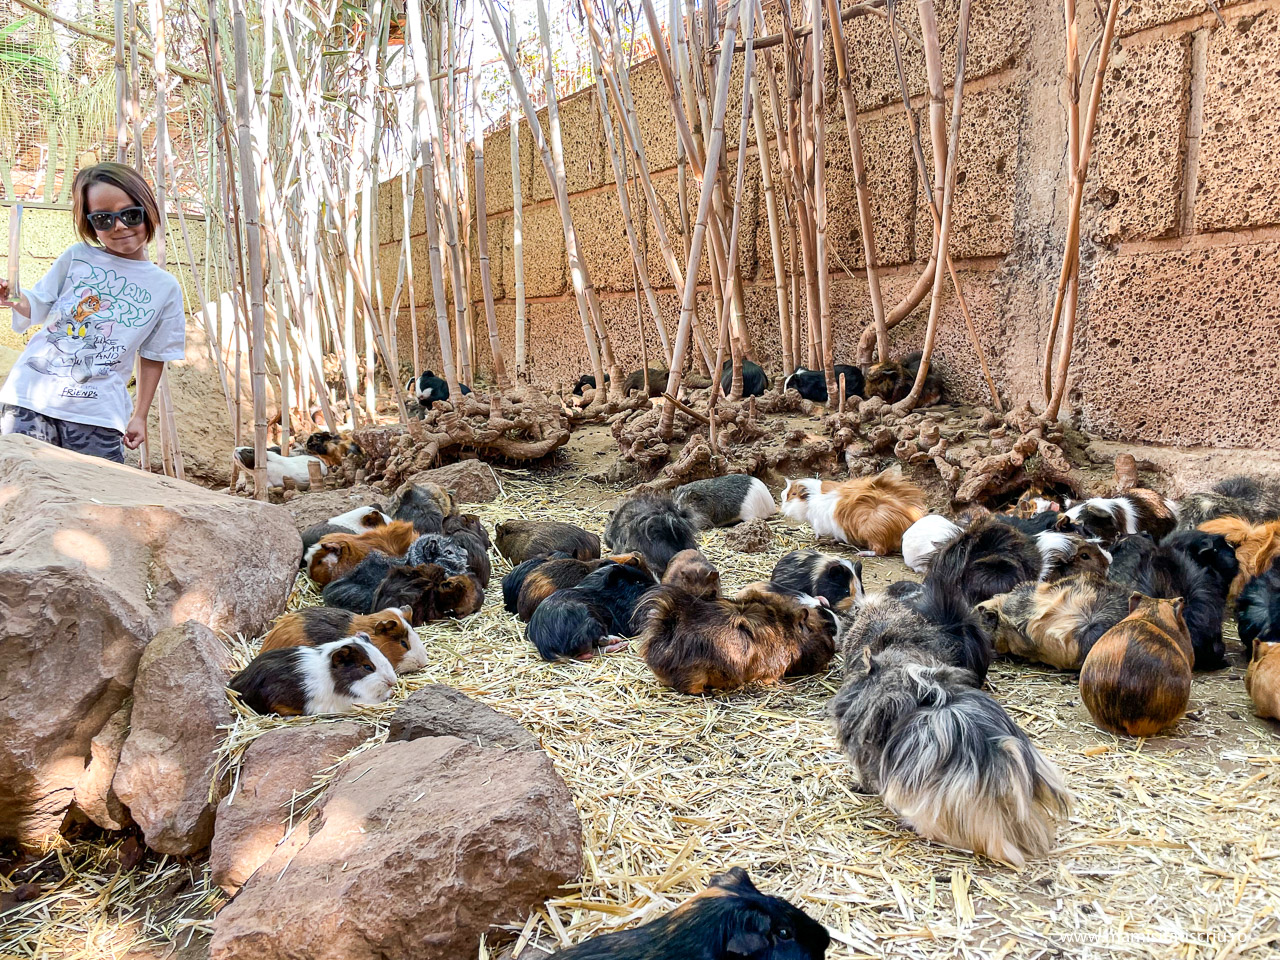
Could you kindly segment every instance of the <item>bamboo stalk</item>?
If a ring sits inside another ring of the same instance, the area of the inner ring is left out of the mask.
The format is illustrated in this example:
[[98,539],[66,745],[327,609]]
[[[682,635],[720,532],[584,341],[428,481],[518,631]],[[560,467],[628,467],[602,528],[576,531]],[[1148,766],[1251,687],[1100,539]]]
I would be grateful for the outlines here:
[[752,111],[757,150],[769,228],[775,293],[778,308],[780,344],[782,351],[784,378],[792,374],[795,368],[790,334],[787,323],[789,312],[786,271],[783,250],[777,198],[772,172],[772,164],[759,87],[758,78],[752,77]]
[[[516,376],[518,380],[528,382],[526,315],[526,289],[523,258],[523,212],[519,138],[519,108],[512,100],[509,112],[510,165],[512,178],[513,264],[515,279]],[[516,35],[515,4],[509,4],[508,41],[514,47]]]
[[125,62],[125,43],[124,38],[125,20],[123,0],[114,0],[114,53],[116,120],[116,162],[122,164],[127,161],[128,141],[129,137],[126,108],[128,85]]
[[485,188],[483,119],[479,99],[479,84],[472,86],[473,124],[473,155],[475,167],[476,223],[480,273],[495,381],[499,393],[505,393],[509,388],[504,357],[499,337],[490,272]]
[[[956,64],[948,153],[943,167],[946,171],[941,222],[937,235],[938,257],[947,259],[951,224],[951,216],[955,182],[964,85],[970,10],[970,0],[961,0],[957,33]],[[936,269],[931,302],[920,366],[914,383],[907,397],[892,407],[895,412],[901,414],[912,409],[920,397],[931,363],[940,311],[944,274]],[[928,6],[932,15],[932,0],[921,0],[922,28],[927,51],[936,47],[936,20],[924,18],[924,8]],[[934,61],[936,71],[940,76],[940,63]]]
[[811,0],[810,17],[813,28],[810,35],[813,67],[811,100],[813,136],[815,229],[822,359],[829,396],[836,396],[837,385],[834,370],[832,323],[830,312],[830,281],[828,267],[827,234],[827,203],[825,161],[824,68],[822,16],[822,0]]
[[142,118],[139,100],[140,86],[139,49],[137,22],[137,13],[135,0],[127,0],[128,20],[127,26],[128,32],[130,66],[130,81],[129,85],[130,103],[130,114],[134,151],[134,166],[141,173],[145,166],[142,138]]

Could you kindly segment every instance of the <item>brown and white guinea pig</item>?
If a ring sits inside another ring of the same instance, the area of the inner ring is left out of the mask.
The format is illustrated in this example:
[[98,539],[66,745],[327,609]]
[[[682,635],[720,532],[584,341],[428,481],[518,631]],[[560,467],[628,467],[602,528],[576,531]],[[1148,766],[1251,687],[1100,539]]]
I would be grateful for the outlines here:
[[787,676],[817,673],[825,669],[835,655],[837,626],[834,616],[812,597],[798,598],[771,591],[764,584],[748,586],[735,597],[706,600],[671,585],[658,586],[645,597],[637,611],[642,653],[658,681],[684,694],[701,694],[711,690],[734,690],[752,683],[775,683]]
[[304,564],[310,578],[318,585],[323,586],[352,572],[369,553],[377,551],[396,557],[404,556],[417,536],[411,523],[394,520],[392,523],[377,527],[362,534],[330,534],[323,537],[304,554]]
[[1240,517],[1224,516],[1203,523],[1197,528],[1201,531],[1223,536],[1235,551],[1239,570],[1231,585],[1229,594],[1231,598],[1237,597],[1246,583],[1270,569],[1280,555],[1280,521],[1270,521],[1255,525]]
[[698,548],[698,529],[692,512],[667,495],[642,491],[625,499],[612,511],[605,530],[605,541],[615,553],[637,552],[643,555],[654,574],[661,577],[671,559],[682,550]]
[[689,899],[668,914],[637,928],[605,934],[554,954],[562,960],[823,960],[831,940],[826,928],[786,900],[760,893],[743,869],[736,866],[724,874],[712,877],[707,889]]
[[1183,616],[1182,600],[1154,599],[1135,593],[1130,596],[1130,614],[1098,639],[1083,662],[1079,682],[1082,701],[1098,726],[1110,732],[1138,736],[1153,736],[1177,722],[1186,712],[1191,688],[1193,653],[1191,640]]
[[308,527],[302,533],[304,551],[307,550],[327,534],[344,532],[360,534],[390,522],[391,518],[381,511],[377,504],[356,508],[326,521]]
[[418,534],[442,533],[443,521],[452,514],[454,507],[451,495],[438,485],[431,482],[414,483],[410,482],[404,484],[397,490],[391,505],[391,512],[394,519],[411,523]]
[[1113,498],[1092,498],[1071,505],[1059,515],[1054,528],[1060,531],[1077,533],[1087,538],[1100,540],[1105,545],[1109,545],[1123,535],[1147,532],[1158,540],[1174,530],[1177,523],[1177,504],[1148,489],[1135,488]]
[[408,607],[388,608],[369,615],[359,615],[339,608],[325,607],[311,607],[285,614],[278,618],[263,640],[260,652],[296,646],[317,646],[357,634],[365,634],[393,666],[397,673],[406,673],[421,669],[427,664],[427,653],[411,623],[412,610]]
[[356,705],[381,703],[387,699],[395,685],[395,673],[390,662],[363,633],[316,646],[295,646],[273,649],[260,654],[229,681],[228,686],[239,694],[246,704],[259,714],[304,715],[347,713]]
[[1075,534],[1064,533],[1054,530],[1046,530],[1035,535],[1035,543],[1042,556],[1042,563],[1038,580],[1046,582],[1086,573],[1090,573],[1106,578],[1111,562],[1111,554],[1099,545]]
[[1246,671],[1245,680],[1246,691],[1253,702],[1256,716],[1265,718],[1280,719],[1280,642],[1263,642],[1254,640],[1251,658]]
[[[896,403],[906,398],[913,387],[922,361],[922,353],[918,351],[907,355],[901,362],[889,361],[872,365],[866,373],[864,394],[867,398],[878,397],[889,403]],[[931,362],[930,369],[925,379],[919,402],[919,406],[929,406],[939,403],[943,396],[942,382],[937,372],[936,364]]]
[[865,597],[862,579],[862,562],[824,554],[814,549],[802,549],[789,552],[780,559],[772,572],[770,581],[784,591],[796,594],[805,594],[825,600],[832,609],[845,612]]
[[559,521],[534,521],[514,519],[498,523],[495,528],[495,542],[499,553],[512,564],[516,565],[534,557],[560,551],[580,560],[600,559],[601,553],[600,538],[573,524]]
[[1129,590],[1093,573],[1082,573],[1048,582],[1028,582],[1019,585],[1012,591],[979,604],[978,611],[992,636],[996,654],[1009,654],[1065,670],[1079,670],[1097,640],[1129,614]]
[[625,639],[633,634],[636,606],[642,596],[655,585],[651,574],[647,569],[627,564],[605,562],[574,587],[557,590],[536,607],[529,621],[526,634],[544,660],[574,659],[590,660],[598,648],[610,653],[626,645]]
[[358,456],[362,452],[358,444],[349,436],[345,437],[326,431],[316,431],[306,438],[304,449],[305,453],[318,458],[331,468],[339,465],[346,456]]
[[678,587],[699,598],[712,599],[719,597],[721,590],[721,581],[718,569],[697,548],[678,552],[671,560],[662,578],[662,583]]
[[846,679],[831,703],[838,738],[852,765],[858,791],[878,793],[887,807],[919,834],[936,842],[1020,866],[1028,859],[1044,856],[1053,846],[1057,823],[1069,814],[1070,798],[1057,768],[1036,749],[1027,736],[991,696],[977,687],[972,673],[946,664],[909,645],[891,645],[877,653],[865,648],[846,669]]
[[686,483],[674,491],[673,498],[676,503],[692,512],[700,529],[727,526],[746,520],[772,517],[777,511],[776,503],[764,482],[748,474],[731,474]]
[[1012,589],[1020,583],[1039,578],[1044,560],[1035,540],[1014,527],[989,516],[976,520],[958,536],[944,545],[932,559],[925,580],[951,584],[971,604],[977,604]]
[[641,554],[618,554],[596,560],[582,561],[571,558],[553,559],[539,565],[527,574],[520,588],[515,609],[520,620],[528,623],[539,605],[558,590],[570,588],[579,584],[593,572],[610,563],[631,566],[648,575],[650,587],[656,582]]
[[809,479],[789,480],[782,494],[782,513],[794,523],[808,522],[818,537],[827,536],[844,543],[866,548],[870,555],[883,556],[900,551],[904,532],[925,514],[925,494],[919,487],[904,478],[899,467],[895,466],[872,478],[858,478],[839,483]]
[[555,551],[549,554],[533,557],[514,566],[501,580],[504,610],[509,613],[517,613],[519,596],[525,580],[534,569],[554,559],[572,559],[569,555],[561,551]]

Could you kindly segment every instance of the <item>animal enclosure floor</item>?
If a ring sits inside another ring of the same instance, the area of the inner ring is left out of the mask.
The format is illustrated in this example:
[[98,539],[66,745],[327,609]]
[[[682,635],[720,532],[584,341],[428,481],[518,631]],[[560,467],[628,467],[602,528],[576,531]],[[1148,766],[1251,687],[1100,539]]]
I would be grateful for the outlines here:
[[[481,958],[538,958],[562,945],[657,916],[701,888],[710,874],[742,864],[764,891],[788,897],[826,924],[833,935],[832,960],[860,957],[1273,957],[1280,939],[1280,728],[1252,716],[1236,642],[1232,668],[1195,677],[1190,714],[1168,736],[1142,741],[1116,738],[1095,728],[1079,700],[1074,675],[1001,661],[992,668],[989,689],[1063,772],[1076,804],[1051,856],[1018,869],[925,842],[902,828],[877,798],[851,792],[849,771],[826,718],[826,703],[840,684],[840,660],[823,676],[721,696],[685,697],[660,686],[633,650],[585,662],[545,664],[523,637],[523,625],[503,611],[499,580],[509,567],[495,553],[494,578],[480,614],[420,628],[431,660],[424,671],[402,678],[391,702],[356,714],[379,743],[399,701],[428,682],[449,684],[515,718],[536,734],[573,793],[583,824],[586,851],[583,877],[509,935],[493,937]],[[617,492],[557,475],[523,479],[502,472],[503,499],[469,507],[489,525],[513,516],[574,521],[600,534]],[[721,530],[703,535],[703,550],[720,567],[727,592],[767,575],[787,550],[814,545],[839,554],[843,548],[775,518],[773,548],[754,556],[728,551]],[[140,913],[113,890],[133,891],[142,865],[109,890],[81,891],[75,929],[94,929],[94,910],[108,921]],[[207,928],[221,896],[208,889],[207,871],[190,896],[187,914],[137,932],[138,939]],[[263,718],[242,710],[227,741],[226,760],[232,772],[251,739],[271,728],[328,721],[322,718]],[[899,560],[867,560],[865,582],[871,592],[907,574]],[[41,955],[113,956],[122,952],[81,940]],[[316,593],[301,583],[293,604],[317,603]],[[237,656],[250,657],[255,643],[239,642]]]

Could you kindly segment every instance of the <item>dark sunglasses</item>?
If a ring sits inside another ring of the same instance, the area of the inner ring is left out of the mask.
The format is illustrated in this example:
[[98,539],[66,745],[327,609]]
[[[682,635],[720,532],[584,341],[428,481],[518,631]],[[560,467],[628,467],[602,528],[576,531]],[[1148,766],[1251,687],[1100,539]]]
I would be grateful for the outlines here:
[[114,212],[101,211],[89,213],[87,219],[94,230],[101,233],[111,231],[117,219],[127,228],[133,228],[142,224],[146,218],[146,210],[141,206],[133,206]]

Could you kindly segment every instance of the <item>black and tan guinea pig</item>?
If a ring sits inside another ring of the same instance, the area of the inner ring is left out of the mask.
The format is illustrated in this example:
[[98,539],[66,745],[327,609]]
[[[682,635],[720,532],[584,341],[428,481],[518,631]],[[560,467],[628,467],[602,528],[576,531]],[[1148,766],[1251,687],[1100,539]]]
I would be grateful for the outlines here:
[[556,521],[535,521],[512,519],[497,524],[495,528],[495,542],[499,553],[512,564],[516,565],[534,557],[560,551],[580,560],[600,559],[601,553],[600,538],[573,524]]
[[454,507],[452,498],[449,493],[434,482],[405,483],[397,491],[391,505],[392,519],[410,522],[419,535],[442,532],[444,520],[452,514]]
[[387,699],[395,685],[395,673],[390,661],[361,633],[317,646],[296,646],[274,649],[260,654],[229,681],[228,686],[239,694],[246,704],[259,714],[306,715],[345,713],[357,705],[381,703]]
[[305,570],[317,585],[323,586],[352,572],[369,553],[377,551],[396,557],[403,557],[417,536],[411,523],[394,520],[392,523],[377,527],[362,534],[330,534],[323,537],[304,555]]
[[609,653],[626,645],[626,638],[634,634],[633,617],[640,598],[654,586],[652,575],[639,567],[618,563],[607,563],[591,573],[574,587],[558,590],[536,607],[525,633],[544,660],[573,659],[590,660],[598,647]]
[[523,622],[528,622],[539,605],[558,590],[574,587],[596,570],[610,563],[629,565],[645,572],[650,578],[650,586],[657,582],[652,576],[643,557],[639,553],[614,555],[596,560],[582,561],[570,558],[551,560],[528,572],[519,591],[516,606],[517,615]]
[[661,578],[671,558],[681,551],[698,548],[697,527],[692,512],[676,503],[672,497],[660,494],[646,492],[633,495],[624,500],[613,510],[605,530],[605,541],[615,553],[638,552],[643,555],[654,574]]
[[[742,362],[742,396],[746,397],[755,396],[762,396],[768,388],[770,381],[762,367],[758,364],[745,358]],[[721,390],[724,396],[730,396],[732,387],[732,360],[726,360],[722,368],[721,383]]]
[[308,549],[329,533],[362,533],[390,522],[392,518],[383,513],[378,505],[374,504],[353,509],[322,523],[314,524],[302,532],[304,551]]
[[[907,355],[901,362],[891,361],[874,364],[866,371],[864,389],[866,398],[878,397],[889,403],[896,403],[906,398],[914,386],[922,360],[922,353],[918,351]],[[939,403],[943,396],[942,382],[937,372],[936,362],[931,362],[930,369],[925,379],[919,401],[919,406],[930,406]]]
[[725,526],[752,519],[772,517],[777,511],[777,506],[766,485],[759,479],[746,474],[731,474],[691,482],[678,487],[672,495],[676,504],[691,511],[700,529]]
[[736,867],[711,879],[707,888],[664,916],[635,929],[605,934],[554,954],[563,960],[824,960],[831,939],[825,927],[785,900],[760,893],[742,868]]
[[925,581],[939,581],[953,585],[970,604],[976,604],[1008,591],[1024,581],[1039,579],[1044,559],[1034,540],[1014,527],[989,517],[983,517],[975,521],[957,537],[940,548],[931,561]]
[[1133,488],[1123,494],[1110,498],[1096,497],[1072,504],[1059,515],[1055,527],[1058,531],[1077,533],[1087,538],[1099,540],[1105,545],[1113,544],[1120,536],[1147,532],[1158,540],[1174,530],[1177,520],[1177,505],[1154,491],[1143,488]]
[[[802,398],[821,404],[827,404],[829,394],[824,370],[812,370],[800,367],[783,381],[783,390],[796,389]],[[863,396],[864,376],[858,368],[850,365],[834,364],[834,372],[837,385],[840,381],[840,376],[844,375],[844,395],[846,399]]]
[[319,458],[330,468],[338,466],[346,456],[359,456],[362,452],[357,443],[349,437],[345,437],[326,431],[318,431],[311,434],[306,438],[304,448],[305,454]]
[[437,564],[397,565],[390,570],[374,592],[373,609],[383,609],[389,606],[408,606],[412,611],[411,619],[415,626],[450,617],[465,617],[478,611],[483,604],[483,592],[477,580],[469,574],[451,575]]
[[1054,530],[1046,530],[1035,535],[1035,541],[1043,559],[1039,577],[1040,581],[1047,582],[1081,574],[1090,573],[1100,577],[1106,577],[1111,563],[1111,554],[1099,545],[1078,535],[1065,533]]
[[554,551],[549,554],[533,557],[514,566],[503,578],[501,582],[503,594],[504,611],[515,614],[518,609],[518,598],[524,581],[532,570],[553,559],[571,559],[568,554],[561,551]]
[[719,571],[699,550],[692,549],[679,552],[671,560],[662,578],[662,583],[678,587],[697,597],[704,599],[713,599],[720,596],[721,582]]
[[317,646],[357,634],[364,634],[386,657],[398,674],[422,669],[427,663],[427,653],[411,624],[412,608],[404,607],[383,609],[369,615],[359,615],[339,608],[325,607],[311,607],[284,614],[278,618],[263,640],[260,652],[297,646]]
[[864,598],[861,562],[828,555],[812,549],[794,550],[780,558],[771,575],[771,582],[789,592],[809,595],[824,599],[833,610],[846,611]]
[[752,683],[776,683],[784,677],[821,672],[835,655],[836,637],[829,614],[814,597],[797,598],[769,590],[765,584],[748,586],[734,598],[703,600],[673,586],[658,586],[643,599],[636,615],[640,630],[641,649],[647,663],[660,682],[684,694],[702,694],[709,690],[734,690]]
[[1093,573],[1082,573],[1046,582],[1029,582],[1021,584],[1012,591],[979,604],[978,611],[992,637],[996,653],[1016,656],[1066,670],[1079,670],[1092,647],[1101,636],[1129,614],[1129,590]]

